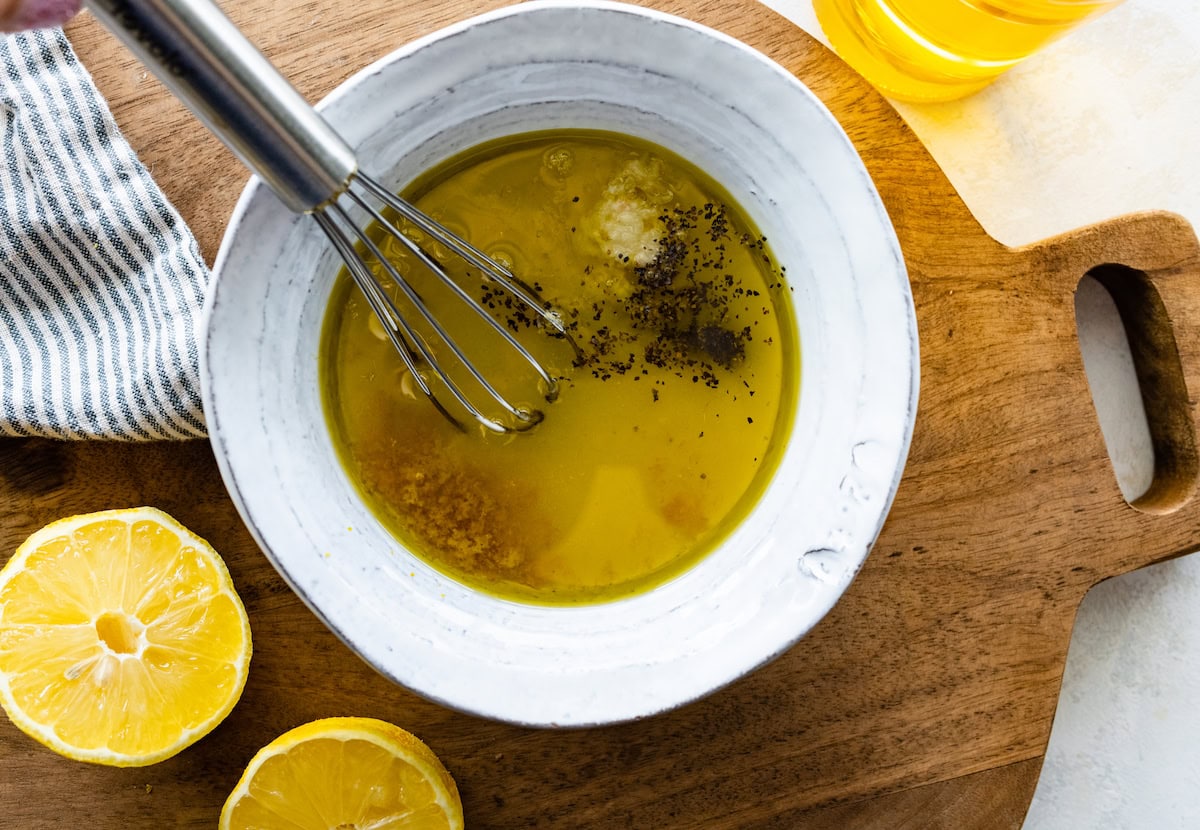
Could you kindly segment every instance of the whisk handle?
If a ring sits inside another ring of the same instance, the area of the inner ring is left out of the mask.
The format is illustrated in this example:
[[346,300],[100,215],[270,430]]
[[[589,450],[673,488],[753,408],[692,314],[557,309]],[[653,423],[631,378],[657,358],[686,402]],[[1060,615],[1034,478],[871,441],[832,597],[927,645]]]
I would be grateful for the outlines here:
[[86,0],[87,7],[211,130],[296,213],[313,210],[341,192],[357,168],[353,151],[345,142],[211,0]]

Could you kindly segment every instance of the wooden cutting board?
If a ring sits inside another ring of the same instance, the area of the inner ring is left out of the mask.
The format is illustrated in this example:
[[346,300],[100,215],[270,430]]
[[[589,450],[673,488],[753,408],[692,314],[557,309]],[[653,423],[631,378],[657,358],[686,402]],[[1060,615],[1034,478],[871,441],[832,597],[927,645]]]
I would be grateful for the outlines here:
[[[0,722],[0,826],[122,828],[213,827],[221,804],[255,750],[288,728],[323,715],[381,716],[417,732],[440,754],[461,785],[469,827],[956,828],[1020,827],[1047,742],[1076,608],[1088,588],[1105,578],[1200,547],[1195,418],[1200,371],[1200,246],[1186,222],[1166,214],[1127,217],[1025,248],[1010,249],[987,237],[928,154],[884,99],[805,33],[751,0],[657,0],[652,4],[724,30],[768,54],[810,85],[845,126],[873,177],[897,230],[909,269],[921,337],[921,402],[908,465],[888,522],[863,571],[831,614],[805,639],[772,664],[703,701],[638,724],[570,732],[535,731],[486,722],[440,708],[384,681],[330,635],[276,575],[238,520],[206,444],[116,445],[0,440],[0,563],[33,529],[67,514],[146,503],[168,510],[222,551],[251,615],[256,647],[251,676],[240,706],[212,735],[170,761],[142,770],[103,769],[62,760]],[[86,16],[68,30],[130,140],[196,233],[210,262],[246,173]],[[359,67],[414,37],[498,2],[236,0],[228,10],[311,99],[319,98]],[[1073,296],[1079,279],[1095,268],[1124,311],[1158,454],[1155,485],[1135,506],[1124,502],[1111,469],[1088,390],[1075,331]]]

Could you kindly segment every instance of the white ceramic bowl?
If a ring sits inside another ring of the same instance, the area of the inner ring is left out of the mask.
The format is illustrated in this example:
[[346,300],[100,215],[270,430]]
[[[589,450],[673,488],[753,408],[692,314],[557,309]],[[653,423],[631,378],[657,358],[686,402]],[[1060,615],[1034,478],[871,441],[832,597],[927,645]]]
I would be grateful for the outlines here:
[[202,356],[206,420],[225,481],[250,531],[285,579],[334,632],[381,673],[430,698],[477,715],[531,725],[592,725],[643,717],[680,705],[732,681],[787,649],[832,607],[862,564],[890,506],[906,458],[917,402],[917,339],[911,295],[897,240],[875,189],[850,142],[824,106],[789,73],[736,40],[683,20],[629,6],[603,3],[533,2],[475,18],[404,47],[352,77],[322,103],[322,112],[358,151],[364,167],[397,189],[431,166],[471,145],[508,134],[555,127],[596,128],[638,135],[678,152],[721,181],[766,236],[786,269],[801,343],[802,377],[797,416],[777,473],[754,511],[717,550],[679,578],[635,598],[583,608],[532,607],[488,597],[448,579],[403,548],[362,503],[340,465],[327,430],[317,383],[319,333],[339,263],[312,220],[291,215],[261,183],[252,179],[238,204],[218,257]]

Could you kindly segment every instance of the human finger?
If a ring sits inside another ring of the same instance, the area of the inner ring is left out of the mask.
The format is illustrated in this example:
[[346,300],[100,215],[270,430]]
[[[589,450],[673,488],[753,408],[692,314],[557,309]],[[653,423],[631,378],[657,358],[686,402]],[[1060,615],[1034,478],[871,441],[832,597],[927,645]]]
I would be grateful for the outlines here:
[[49,27],[64,24],[80,10],[80,0],[0,0],[0,31],[10,32]]

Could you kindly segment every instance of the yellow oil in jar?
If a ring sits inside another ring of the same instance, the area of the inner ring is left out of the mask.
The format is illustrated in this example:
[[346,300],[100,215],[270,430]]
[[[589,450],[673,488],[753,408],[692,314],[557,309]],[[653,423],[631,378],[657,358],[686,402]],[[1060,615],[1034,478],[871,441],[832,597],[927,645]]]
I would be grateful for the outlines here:
[[889,97],[911,101],[942,101],[962,97],[983,88],[1008,69],[1085,20],[1117,6],[1122,0],[814,0],[814,12],[836,53]]
[[[551,363],[563,386],[557,402],[543,405],[545,420],[527,434],[499,435],[453,428],[416,389],[358,290],[343,272],[333,293],[322,339],[322,386],[331,433],[345,469],[368,504],[398,539],[436,568],[473,588],[513,600],[546,604],[605,602],[651,588],[688,568],[713,548],[749,512],[774,471],[796,406],[799,377],[798,342],[781,274],[763,241],[728,195],[704,173],[666,150],[639,139],[587,130],[519,135],[479,147],[432,170],[405,192],[418,207],[507,265],[563,313],[583,356],[558,348]],[[461,327],[468,353],[483,325]],[[397,245],[388,255],[411,273],[411,260]],[[497,301],[496,317],[509,325],[512,311]],[[521,325],[523,343],[545,337]],[[517,363],[499,363],[488,371],[521,371]]]

